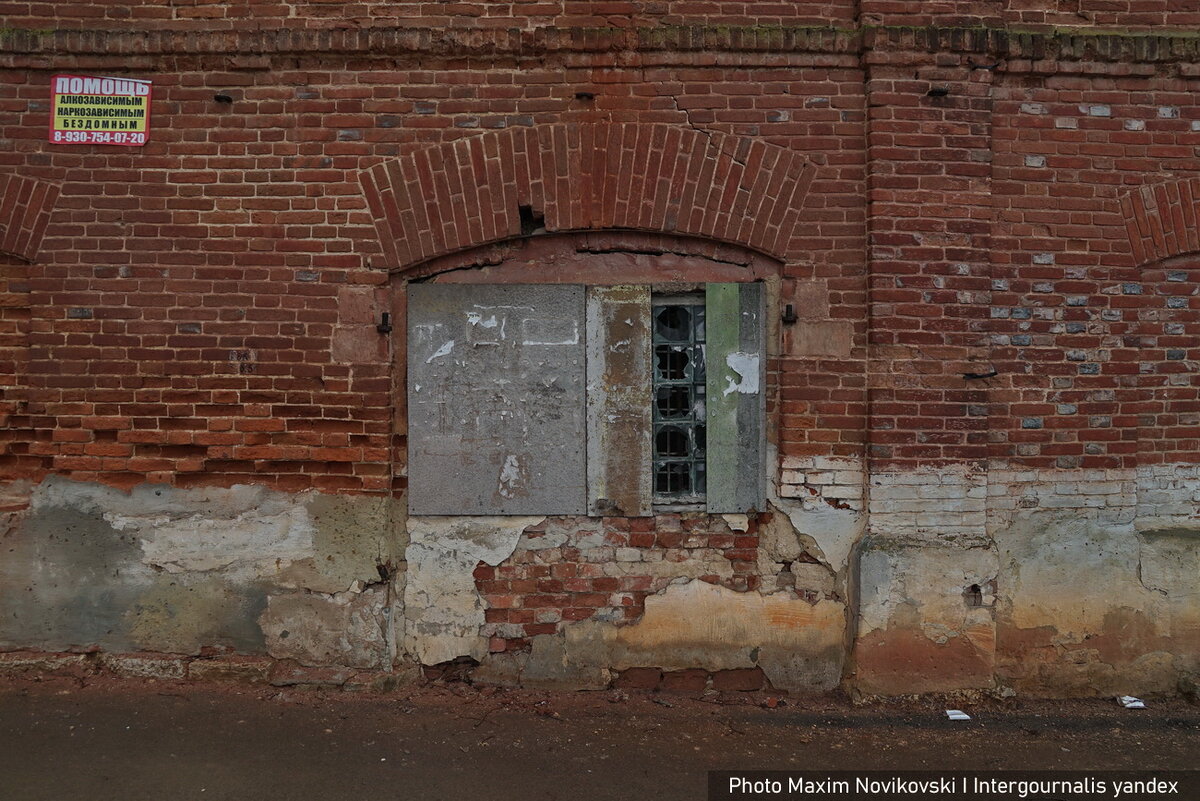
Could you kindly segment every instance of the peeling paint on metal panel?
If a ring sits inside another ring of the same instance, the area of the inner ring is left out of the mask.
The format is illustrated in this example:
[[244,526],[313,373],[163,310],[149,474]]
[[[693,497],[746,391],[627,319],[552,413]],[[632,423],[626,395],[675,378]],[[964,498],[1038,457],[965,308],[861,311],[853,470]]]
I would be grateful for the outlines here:
[[755,395],[759,393],[760,379],[759,375],[760,357],[756,354],[751,354],[740,352],[734,352],[726,355],[726,365],[737,375],[738,381],[727,375],[725,379],[728,383],[722,394],[728,395],[734,392],[745,394]]
[[455,340],[451,339],[446,342],[441,346],[430,356],[426,359],[426,363],[428,364],[439,358],[447,355],[451,353],[455,345]]

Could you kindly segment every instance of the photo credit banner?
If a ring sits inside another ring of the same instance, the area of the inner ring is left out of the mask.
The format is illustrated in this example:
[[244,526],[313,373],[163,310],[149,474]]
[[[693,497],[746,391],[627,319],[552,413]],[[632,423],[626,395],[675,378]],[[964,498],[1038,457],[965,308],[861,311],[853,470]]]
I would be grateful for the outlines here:
[[68,75],[56,75],[51,79],[52,101],[49,141],[55,144],[89,144],[141,146],[148,142],[152,82],[146,80]]

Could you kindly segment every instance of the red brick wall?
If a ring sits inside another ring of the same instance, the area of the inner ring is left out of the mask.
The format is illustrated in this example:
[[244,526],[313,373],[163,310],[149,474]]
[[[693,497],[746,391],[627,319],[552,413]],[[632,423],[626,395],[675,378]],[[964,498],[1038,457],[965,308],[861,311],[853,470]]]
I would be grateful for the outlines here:
[[29,457],[28,453],[32,432],[26,406],[26,391],[29,350],[29,266],[18,258],[0,256],[0,478],[9,480],[38,474],[41,460]]
[[1139,464],[1200,462],[1200,383],[1195,379],[1200,358],[1200,311],[1194,297],[1195,287],[1200,278],[1200,259],[1193,255],[1152,266],[1141,273],[1142,304],[1126,312],[1137,319],[1139,362],[1147,366],[1139,372],[1137,415]]
[[[591,618],[598,613],[615,622],[635,621],[643,616],[646,597],[663,591],[673,580],[652,569],[659,562],[694,565],[714,558],[728,560],[728,570],[695,576],[703,580],[742,591],[758,589],[757,560],[760,525],[770,519],[751,518],[746,531],[732,530],[721,518],[704,514],[664,514],[642,518],[551,518],[525,531],[530,546],[495,568],[481,564],[474,573],[478,589],[487,604],[485,632],[491,637],[491,651],[522,650],[533,636],[556,633],[562,624]],[[551,548],[538,548],[538,541],[549,527],[568,532],[564,543]],[[654,560],[646,570],[638,570],[643,555]],[[814,602],[819,599],[811,590],[807,596]]]
[[[660,123],[769,144],[812,164],[812,177],[785,257],[785,291],[802,311],[848,326],[844,343],[824,351],[786,327],[779,362],[778,442],[784,455],[861,456],[867,446],[879,466],[994,458],[1040,466],[1130,466],[1152,431],[1172,431],[1190,442],[1185,407],[1155,412],[1147,406],[1152,377],[1179,369],[1175,359],[1143,357],[1142,335],[1172,341],[1153,304],[1175,292],[1192,308],[1195,282],[1162,282],[1145,264],[1197,249],[1182,233],[1197,200],[1187,179],[1200,173],[1200,61],[1193,40],[1122,36],[1019,36],[984,30],[830,32],[685,28],[632,34],[555,29],[532,37],[487,32],[435,41],[427,32],[277,36],[248,30],[241,38],[80,34],[6,38],[1,60],[0,170],[61,189],[29,276],[28,417],[35,430],[28,450],[56,472],[121,484],[263,482],[290,489],[385,491],[392,486],[392,356],[383,337],[372,340],[373,321],[386,304],[390,246],[381,246],[358,173],[429,147],[496,131],[568,123]],[[152,142],[142,149],[52,146],[45,142],[49,76],[69,70],[148,76],[156,82]],[[653,13],[706,13],[701,4],[667,4]],[[788,5],[835,22],[840,12]],[[1140,188],[1176,186],[1158,202]],[[994,379],[962,378],[996,369]]]
[[991,230],[992,71],[972,69],[966,55],[899,53],[876,53],[868,84],[870,109],[868,141],[870,212],[871,385],[870,456],[884,464],[983,460],[986,456],[987,419],[975,410],[986,401],[986,387],[963,378],[964,373],[986,372]]
[[[48,69],[7,69],[4,83],[22,111],[4,131],[19,147],[1,159],[10,168],[62,185],[62,194],[31,283],[30,410],[52,434],[33,446],[54,471],[124,485],[148,479],[185,485],[255,481],[290,489],[379,490],[389,487],[390,381],[387,351],[339,346],[339,336],[356,326],[372,334],[374,315],[352,320],[355,287],[384,286],[387,276],[358,171],[434,143],[479,135],[500,126],[518,127],[562,121],[643,120],[745,135],[802,155],[813,165],[808,218],[794,242],[806,255],[789,266],[789,277],[829,281],[831,313],[862,327],[862,86],[853,56],[798,54],[785,66],[714,67],[704,55],[686,55],[654,70],[615,68],[598,71],[549,62],[483,73],[428,59],[386,69],[379,59],[328,56],[313,69],[296,69],[280,56],[272,69],[228,71],[228,58],[215,57],[181,71],[156,70],[152,143],[141,150],[53,147],[44,143],[47,84],[52,71],[79,68],[68,58]],[[850,449],[861,439],[861,363],[813,363],[830,375],[817,398],[799,399],[785,387],[786,440]],[[213,102],[216,91],[234,95],[232,106]],[[574,97],[581,87],[595,92],[594,102]],[[836,371],[851,373],[844,391]]]
[[1200,11],[1188,0],[927,0],[921,3],[910,0],[860,0],[861,21],[867,24],[903,26],[936,24],[942,26],[1007,25],[1025,30],[1055,27],[1086,27],[1121,28],[1150,31],[1165,26],[1185,27],[1196,25],[1200,20]]
[[859,18],[866,24],[904,26],[934,24],[946,26],[1008,23],[1025,27],[1062,26],[1132,27],[1147,30],[1163,26],[1187,27],[1200,23],[1200,11],[1188,0],[895,0],[802,0],[795,2],[732,2],[725,0],[603,0],[599,2],[567,2],[547,0],[456,2],[328,2],[324,0],[251,0],[229,3],[191,2],[119,4],[101,1],[68,3],[0,2],[0,14],[11,26],[43,29],[50,27],[119,30],[146,28],[252,30],[266,26],[321,27],[365,27],[376,26],[521,28],[550,27],[626,27],[693,24],[779,26],[847,25]]
[[[1162,335],[1164,294],[1170,292],[1194,305],[1195,273],[1182,283],[1165,284],[1161,267],[1146,271],[1159,258],[1196,249],[1196,243],[1176,234],[1189,230],[1181,215],[1193,202],[1162,203],[1163,214],[1152,202],[1132,204],[1127,196],[1140,185],[1172,186],[1174,176],[1195,174],[1200,136],[1196,78],[1167,78],[1146,65],[1106,64],[1091,74],[1040,75],[1014,71],[998,90],[995,114],[993,280],[991,322],[994,366],[1008,376],[991,396],[992,455],[1044,467],[1131,467],[1151,456],[1138,443],[1143,388],[1166,368],[1155,344]],[[1132,254],[1129,222],[1157,229]],[[1178,361],[1173,368],[1196,370]]]
[[148,28],[193,29],[256,29],[266,26],[324,27],[407,26],[418,28],[449,27],[531,28],[536,27],[623,27],[706,23],[717,25],[823,25],[854,20],[854,0],[800,0],[796,2],[730,2],[726,0],[603,0],[596,2],[537,0],[458,2],[329,2],[325,0],[250,0],[228,3],[211,3],[194,0],[164,4],[151,3],[119,5],[101,0],[94,2],[50,3],[0,2],[0,14],[14,26],[46,29],[51,21],[64,28],[79,26],[117,30]]

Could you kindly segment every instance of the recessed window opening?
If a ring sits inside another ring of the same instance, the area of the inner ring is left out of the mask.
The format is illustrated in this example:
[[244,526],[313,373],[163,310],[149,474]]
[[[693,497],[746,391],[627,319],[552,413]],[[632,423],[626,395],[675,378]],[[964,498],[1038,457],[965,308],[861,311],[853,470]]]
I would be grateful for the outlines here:
[[757,282],[647,285],[429,283],[408,285],[406,384],[410,512],[422,515],[577,515],[642,517],[661,511],[744,513],[765,508],[763,284]]
[[701,294],[655,295],[652,302],[653,348],[653,490],[655,504],[687,504],[704,502],[706,490],[706,453],[705,297]]

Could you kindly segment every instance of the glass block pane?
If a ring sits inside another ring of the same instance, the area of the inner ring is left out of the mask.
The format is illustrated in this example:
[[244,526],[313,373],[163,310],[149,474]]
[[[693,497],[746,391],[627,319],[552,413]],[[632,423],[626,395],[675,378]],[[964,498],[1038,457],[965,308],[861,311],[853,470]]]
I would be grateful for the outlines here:
[[688,380],[688,368],[691,358],[687,350],[676,346],[664,345],[659,345],[655,347],[657,366],[657,378],[666,381],[677,381]]
[[651,306],[654,325],[654,418],[657,422],[653,444],[655,501],[660,502],[697,502],[703,500],[705,447],[705,373],[703,361],[705,350],[705,308],[703,298],[690,296]]
[[660,464],[656,467],[655,484],[655,493],[662,495],[679,495],[689,493],[691,486],[690,465],[686,462],[669,462]]
[[657,431],[655,445],[656,455],[668,457],[685,457],[689,455],[690,445],[690,439],[686,430],[676,426],[664,426]]
[[657,338],[663,341],[676,342],[685,342],[689,340],[692,326],[692,316],[688,307],[676,305],[660,306],[655,310],[655,333]]
[[667,419],[675,419],[687,416],[692,413],[692,406],[691,389],[687,384],[681,385],[666,385],[658,387],[656,394],[656,409],[660,418]]

